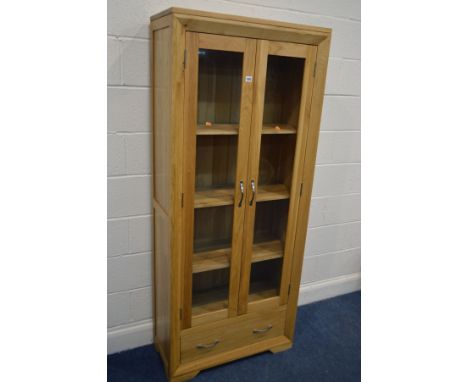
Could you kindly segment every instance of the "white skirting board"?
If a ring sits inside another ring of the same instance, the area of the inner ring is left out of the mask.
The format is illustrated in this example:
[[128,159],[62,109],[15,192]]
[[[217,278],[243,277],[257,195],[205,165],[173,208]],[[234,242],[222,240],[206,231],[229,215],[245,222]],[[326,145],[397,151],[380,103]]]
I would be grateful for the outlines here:
[[108,329],[107,338],[107,354],[111,354],[122,351],[153,343],[153,319],[147,320]]
[[[331,279],[300,285],[299,305],[302,305],[360,290],[361,282],[361,273],[356,273]],[[107,353],[110,354],[150,344],[153,342],[153,321],[151,319],[108,329],[107,340]]]
[[361,288],[361,272],[334,278],[306,284],[300,284],[299,305],[303,305],[326,299],[345,294],[360,290]]

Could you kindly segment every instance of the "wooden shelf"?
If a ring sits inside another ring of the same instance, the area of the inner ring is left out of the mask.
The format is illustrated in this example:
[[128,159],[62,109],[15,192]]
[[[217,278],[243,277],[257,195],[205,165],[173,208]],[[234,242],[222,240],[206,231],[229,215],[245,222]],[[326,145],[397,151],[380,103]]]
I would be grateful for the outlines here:
[[239,124],[214,124],[211,126],[206,126],[201,124],[197,126],[196,134],[199,135],[238,135],[239,129]]
[[256,199],[257,202],[269,201],[274,200],[288,199],[290,195],[289,190],[284,184],[276,184],[272,185],[262,185],[258,187],[258,193]]
[[219,189],[210,189],[206,190],[196,191],[194,197],[194,207],[197,208],[215,207],[216,206],[232,205],[234,198],[234,188],[221,188]]
[[[297,130],[294,126],[286,124],[267,124],[262,126],[262,134],[296,134]],[[276,126],[280,127],[278,128],[280,129],[276,129]]]
[[[197,273],[215,270],[218,269],[228,268],[230,264],[231,248],[222,248],[224,249],[219,249],[197,253],[193,255],[192,266],[192,272]],[[253,263],[279,258],[283,257],[283,250],[281,242],[277,239],[272,241],[264,242],[253,245],[252,262]]]
[[231,248],[225,248],[193,254],[192,271],[193,273],[197,273],[219,269],[227,268],[229,265],[229,261],[231,253]]
[[[239,124],[214,124],[211,126],[206,126],[201,124],[197,126],[196,131],[197,135],[238,135],[239,131]],[[296,134],[298,129],[293,126],[286,124],[267,124],[262,126],[262,134]],[[278,125],[279,129],[275,129]]]
[[[232,205],[234,200],[234,188],[221,188],[219,189],[212,189],[196,191],[194,198],[194,208],[204,208],[228,205]],[[276,184],[272,185],[263,185],[258,187],[258,191],[256,200],[258,202],[287,199],[290,197],[289,190],[284,184]]]
[[226,309],[228,306],[228,302],[227,298],[228,294],[228,289],[227,287],[217,288],[201,293],[193,294],[192,305],[192,316],[197,316],[216,311]]
[[274,240],[272,241],[259,243],[253,245],[252,263],[254,263],[283,257],[283,248],[281,242],[278,240]]
[[278,290],[267,283],[263,282],[255,282],[250,285],[250,289],[248,299],[248,303],[253,302],[273,297],[278,296],[279,294]]

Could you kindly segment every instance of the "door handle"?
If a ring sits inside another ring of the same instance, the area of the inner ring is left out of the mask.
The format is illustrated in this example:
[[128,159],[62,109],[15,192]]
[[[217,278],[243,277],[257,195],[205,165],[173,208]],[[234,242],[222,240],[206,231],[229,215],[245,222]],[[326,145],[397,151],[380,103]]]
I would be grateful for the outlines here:
[[251,180],[251,184],[252,194],[251,201],[250,199],[249,205],[252,206],[256,193],[255,182],[254,180]]
[[238,207],[241,207],[242,205],[242,204],[244,197],[244,184],[242,180],[241,179],[240,184],[241,198],[239,202]]

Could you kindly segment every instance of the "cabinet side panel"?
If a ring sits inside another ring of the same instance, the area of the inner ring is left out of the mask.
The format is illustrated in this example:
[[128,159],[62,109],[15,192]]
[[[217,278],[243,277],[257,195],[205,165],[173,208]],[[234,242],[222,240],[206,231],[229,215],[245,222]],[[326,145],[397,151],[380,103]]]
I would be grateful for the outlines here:
[[167,370],[170,351],[170,315],[171,301],[170,297],[171,285],[170,275],[171,263],[171,216],[172,212],[171,203],[171,143],[172,137],[170,119],[171,97],[171,27],[165,27],[158,30],[153,31],[153,55],[152,59],[153,69],[153,149],[154,215],[154,264],[155,286],[154,290],[155,302],[155,328],[156,340]]
[[171,198],[170,192],[171,182],[171,137],[170,118],[171,96],[171,31],[169,27],[155,31],[153,36],[154,40],[153,60],[154,64],[154,119],[154,148],[155,152],[154,161],[154,182],[155,198],[157,202],[164,210],[168,214],[170,214]]
[[159,344],[159,348],[164,352],[163,358],[167,359],[169,353],[170,323],[170,274],[168,270],[170,269],[170,245],[171,223],[169,216],[165,213],[159,205],[156,205],[154,210],[155,216],[155,248],[156,252],[155,261],[155,271],[157,283],[156,291],[156,338]]
[[[331,38],[329,37],[318,46],[316,61],[316,74],[313,91],[310,118],[310,125],[306,143],[306,151],[303,169],[303,192],[299,202],[299,211],[309,211],[311,198],[317,148],[325,85]],[[291,275],[291,287],[287,311],[285,334],[289,339],[293,340],[297,310],[297,304],[299,295],[300,283],[308,221],[309,213],[300,213],[298,217],[293,257],[293,261]]]

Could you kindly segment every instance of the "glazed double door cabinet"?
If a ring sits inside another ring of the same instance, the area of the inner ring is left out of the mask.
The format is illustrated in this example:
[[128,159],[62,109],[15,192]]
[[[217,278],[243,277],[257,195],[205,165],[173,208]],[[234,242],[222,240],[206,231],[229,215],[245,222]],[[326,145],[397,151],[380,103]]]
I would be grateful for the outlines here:
[[263,351],[279,352],[292,346],[318,136],[331,34],[329,29],[172,8],[151,18],[152,46],[153,167],[155,342],[170,380],[188,380],[204,369]]

